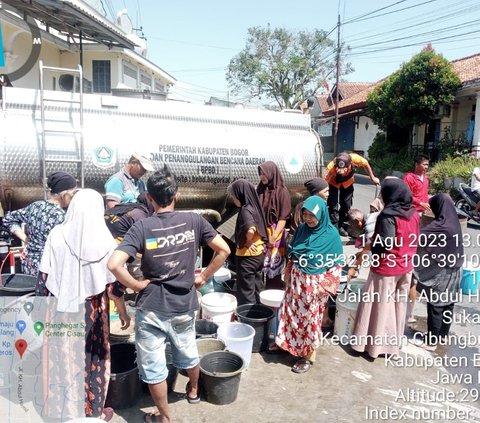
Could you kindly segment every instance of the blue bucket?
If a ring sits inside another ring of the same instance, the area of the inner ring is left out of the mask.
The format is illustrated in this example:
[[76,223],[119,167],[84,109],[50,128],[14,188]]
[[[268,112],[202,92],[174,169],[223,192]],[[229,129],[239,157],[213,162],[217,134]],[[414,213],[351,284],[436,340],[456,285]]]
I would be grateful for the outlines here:
[[462,293],[466,295],[475,293],[479,290],[480,278],[480,267],[474,267],[469,263],[467,263],[463,270],[462,278],[461,283],[461,287]]

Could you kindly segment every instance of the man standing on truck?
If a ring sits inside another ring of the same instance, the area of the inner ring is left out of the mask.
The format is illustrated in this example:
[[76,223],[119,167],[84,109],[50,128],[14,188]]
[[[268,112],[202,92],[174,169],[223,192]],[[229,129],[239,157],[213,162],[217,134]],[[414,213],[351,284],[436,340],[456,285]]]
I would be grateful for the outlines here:
[[355,168],[360,167],[365,168],[373,184],[379,185],[379,179],[375,177],[368,161],[361,156],[355,153],[341,152],[327,166],[327,172],[325,179],[329,185],[329,196],[327,202],[331,221],[338,229],[341,236],[349,236],[344,226],[348,221],[348,213],[352,205],[354,189],[354,180]]
[[[136,304],[136,340],[137,360],[141,379],[147,383],[158,411],[145,416],[144,422],[171,422],[168,405],[166,380],[168,373],[165,351],[167,341],[171,343],[173,364],[177,368],[186,369],[189,379],[186,389],[186,398],[189,403],[198,403],[200,399],[198,387],[199,369],[199,357],[195,339],[194,312],[199,306],[195,288],[201,287],[222,265],[230,253],[230,249],[223,239],[203,217],[195,213],[175,212],[175,205],[179,198],[178,187],[174,174],[165,166],[163,170],[155,172],[147,181],[148,196],[154,207],[156,214],[135,223],[129,231],[109,260],[108,268],[123,285],[139,292]],[[195,275],[194,270],[199,246],[206,245],[213,249],[215,253],[209,265],[199,274]],[[130,257],[135,257],[138,252],[142,255],[141,267],[145,280],[137,281],[128,272],[124,266]]]
[[145,184],[140,178],[148,171],[154,171],[153,163],[143,154],[136,152],[133,153],[128,162],[123,169],[111,176],[105,184],[104,188],[106,193],[107,209],[109,209],[120,203],[127,203],[136,202],[137,196],[146,191]]

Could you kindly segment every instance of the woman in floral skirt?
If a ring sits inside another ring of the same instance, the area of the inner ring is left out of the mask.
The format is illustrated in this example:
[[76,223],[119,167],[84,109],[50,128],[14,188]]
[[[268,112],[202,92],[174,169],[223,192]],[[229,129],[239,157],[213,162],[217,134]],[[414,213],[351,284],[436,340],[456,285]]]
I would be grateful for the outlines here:
[[305,202],[303,208],[304,223],[299,226],[295,233],[289,246],[288,253],[289,258],[284,278],[286,289],[284,298],[280,306],[279,325],[276,338],[276,344],[282,349],[299,358],[292,368],[292,372],[303,373],[308,371],[315,361],[316,351],[320,344],[322,329],[322,318],[329,296],[335,294],[340,281],[343,248],[338,231],[331,223],[325,201],[317,196],[311,196]]

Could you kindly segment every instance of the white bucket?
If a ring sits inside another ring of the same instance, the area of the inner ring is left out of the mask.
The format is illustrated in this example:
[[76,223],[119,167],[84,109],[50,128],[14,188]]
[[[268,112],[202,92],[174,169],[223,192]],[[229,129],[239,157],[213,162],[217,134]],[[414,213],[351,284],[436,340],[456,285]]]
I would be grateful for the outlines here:
[[259,295],[260,297],[260,302],[265,305],[273,308],[277,308],[280,307],[282,301],[285,293],[285,291],[276,289],[270,289],[262,291]]
[[231,273],[229,269],[224,267],[222,267],[214,273],[213,278],[215,282],[220,284],[227,281],[231,279]]
[[[196,292],[199,305],[201,308],[202,298],[202,294],[197,290]],[[200,313],[200,307],[199,309],[195,311],[195,319],[199,319],[201,318]]]
[[358,306],[358,301],[352,301],[359,298],[358,296],[349,292],[337,296],[336,303],[334,330],[334,335],[339,336],[339,342],[343,345],[348,345],[355,325],[355,319]]
[[202,318],[206,320],[210,320],[216,323],[224,323],[232,321],[232,315],[237,306],[237,302],[236,297],[228,293],[214,292],[203,295],[201,303],[202,311]]
[[217,331],[217,338],[225,343],[227,350],[238,354],[244,359],[244,368],[248,368],[250,363],[253,345],[253,341],[255,334],[255,329],[251,326],[247,324],[238,322],[231,322],[220,325]]

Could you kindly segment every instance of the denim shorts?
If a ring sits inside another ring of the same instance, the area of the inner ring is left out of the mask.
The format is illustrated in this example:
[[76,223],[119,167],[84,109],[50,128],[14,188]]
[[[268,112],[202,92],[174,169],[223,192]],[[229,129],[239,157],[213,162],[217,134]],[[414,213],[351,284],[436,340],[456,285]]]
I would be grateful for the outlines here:
[[[150,311],[137,310],[135,328],[137,361],[140,377],[143,381],[149,384],[159,383],[165,380],[168,375],[167,362],[180,369],[189,369],[195,367],[199,362],[194,323],[194,311],[181,315],[168,315]],[[171,358],[166,356],[166,344],[169,340],[171,347]]]

